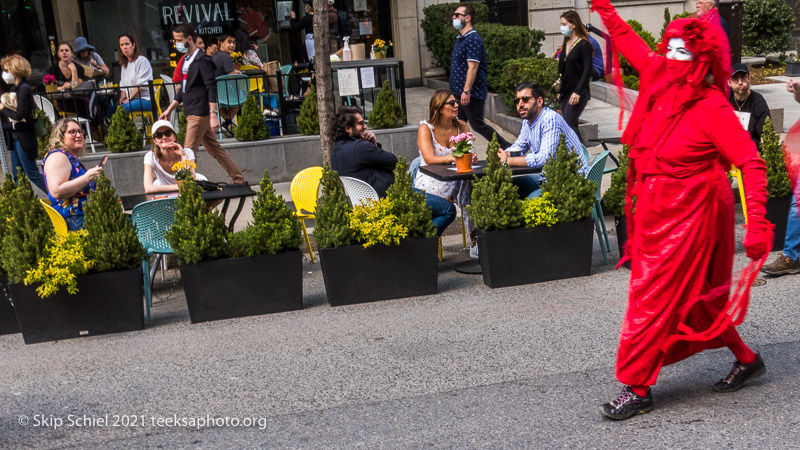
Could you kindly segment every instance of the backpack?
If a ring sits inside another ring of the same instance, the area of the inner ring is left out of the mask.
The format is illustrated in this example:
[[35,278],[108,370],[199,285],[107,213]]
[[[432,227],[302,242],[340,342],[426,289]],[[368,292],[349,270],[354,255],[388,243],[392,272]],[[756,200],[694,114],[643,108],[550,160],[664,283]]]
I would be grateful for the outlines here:
[[340,10],[336,13],[338,13],[338,32],[340,37],[349,37],[352,31],[351,28],[348,11],[344,10]]

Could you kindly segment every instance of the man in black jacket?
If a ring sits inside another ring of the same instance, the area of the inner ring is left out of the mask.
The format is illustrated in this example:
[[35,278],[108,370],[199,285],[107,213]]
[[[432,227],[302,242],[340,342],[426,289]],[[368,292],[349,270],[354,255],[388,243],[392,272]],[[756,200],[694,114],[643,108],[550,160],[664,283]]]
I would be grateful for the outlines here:
[[182,85],[175,98],[158,119],[167,120],[168,116],[180,103],[184,103],[184,112],[187,118],[187,126],[184,146],[198,152],[200,144],[220,164],[235,184],[247,184],[241,172],[217,140],[214,132],[219,128],[216,81],[215,77],[216,67],[212,59],[195,45],[196,33],[189,24],[180,24],[173,28],[173,36],[177,51],[187,54],[182,67]]
[[729,101],[733,108],[743,127],[747,130],[758,149],[761,149],[761,137],[763,132],[763,128],[766,118],[770,117],[769,108],[764,97],[760,94],[750,89],[750,81],[749,70],[745,64],[737,63],[732,66],[732,74],[728,82],[731,89]]

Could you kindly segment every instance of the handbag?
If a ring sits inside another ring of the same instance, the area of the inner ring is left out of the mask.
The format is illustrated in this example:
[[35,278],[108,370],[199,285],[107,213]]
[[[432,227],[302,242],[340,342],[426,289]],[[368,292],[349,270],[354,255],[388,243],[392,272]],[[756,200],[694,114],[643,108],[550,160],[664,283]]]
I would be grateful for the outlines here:
[[561,87],[561,76],[559,76],[559,77],[554,83],[552,87],[553,92],[556,93],[560,93]]
[[34,133],[37,138],[47,135],[48,133],[46,125],[45,120],[49,120],[44,117],[39,117],[34,120]]

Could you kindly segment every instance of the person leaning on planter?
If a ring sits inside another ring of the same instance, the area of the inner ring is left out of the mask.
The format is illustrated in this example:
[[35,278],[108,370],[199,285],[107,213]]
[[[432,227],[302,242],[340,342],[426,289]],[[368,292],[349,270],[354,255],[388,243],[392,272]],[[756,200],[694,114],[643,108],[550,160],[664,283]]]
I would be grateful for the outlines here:
[[[386,192],[390,185],[394,183],[394,170],[398,160],[395,155],[382,149],[373,132],[366,129],[366,124],[358,107],[342,106],[337,111],[334,117],[334,128],[335,144],[331,154],[331,167],[338,172],[339,176],[346,176],[359,179],[373,187],[381,198],[386,197]],[[435,196],[426,194],[426,205],[432,209],[433,222],[437,229],[438,235],[442,234],[449,224],[454,220],[456,213],[454,206],[450,202]]]
[[217,114],[217,90],[215,76],[215,66],[211,58],[195,45],[196,31],[189,24],[179,24],[172,29],[176,48],[179,52],[188,54],[181,68],[182,76],[182,85],[175,98],[159,117],[159,120],[167,120],[171,112],[177,108],[180,103],[184,103],[184,112],[187,117],[187,128],[184,143],[187,148],[198,149],[202,145],[227,173],[235,184],[248,185],[242,173],[227,153],[218,142],[214,133],[220,126]]
[[[515,102],[519,114],[523,121],[520,134],[514,144],[498,152],[501,162],[510,166],[542,168],[549,158],[555,155],[562,133],[565,137],[567,146],[571,150],[579,153],[582,163],[581,171],[584,175],[588,173],[588,163],[585,159],[580,140],[574,131],[559,114],[544,105],[544,92],[541,86],[533,82],[524,82],[517,86]],[[541,174],[531,174],[512,178],[514,183],[518,187],[520,198],[532,198],[540,196]],[[522,156],[511,156],[513,152]]]
[[53,127],[49,144],[50,151],[43,159],[45,185],[51,206],[63,216],[70,232],[84,228],[84,205],[89,194],[95,190],[95,180],[102,171],[102,166],[97,166],[87,170],[78,158],[84,153],[85,141],[83,132],[78,122],[71,118],[59,119]]
[[0,66],[2,66],[2,78],[11,88],[9,93],[3,94],[3,102],[0,102],[0,113],[3,117],[3,130],[10,133],[12,142],[9,150],[11,158],[11,171],[14,181],[17,182],[17,169],[21,167],[30,182],[46,193],[46,188],[43,178],[36,164],[38,148],[38,142],[34,130],[34,104],[32,90],[26,81],[31,72],[30,63],[20,55],[11,55],[0,60]]

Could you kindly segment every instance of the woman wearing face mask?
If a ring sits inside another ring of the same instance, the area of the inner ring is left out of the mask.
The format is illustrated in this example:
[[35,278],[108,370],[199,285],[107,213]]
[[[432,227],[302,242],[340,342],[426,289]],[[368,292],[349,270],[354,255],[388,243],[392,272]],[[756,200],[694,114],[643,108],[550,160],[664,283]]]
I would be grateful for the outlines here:
[[313,34],[313,4],[312,0],[304,0],[304,4],[305,14],[302,19],[298,20],[294,11],[290,11],[290,17],[292,21],[291,31],[295,32],[303,30],[305,34],[305,44],[309,61],[314,58],[315,52]]
[[564,37],[561,52],[558,57],[558,69],[561,82],[558,97],[563,118],[582,140],[578,125],[580,116],[585,108],[590,98],[589,84],[592,71],[592,60],[593,50],[586,31],[577,12],[571,10],[564,12],[561,16],[560,32]]
[[0,104],[0,113],[3,117],[3,130],[10,133],[12,144],[9,149],[11,158],[11,171],[14,181],[17,182],[17,174],[18,168],[22,168],[29,181],[45,193],[46,189],[43,178],[36,164],[38,149],[38,143],[34,131],[34,104],[32,90],[26,81],[31,72],[31,66],[26,59],[18,55],[4,57],[0,62],[2,69],[2,77],[5,83],[11,86],[10,92],[3,95]]
[[[766,170],[748,133],[741,127],[726,97],[727,79],[731,72],[728,44],[715,11],[698,19],[680,19],[668,24],[658,53],[652,51],[620,17],[608,0],[594,0],[592,9],[599,13],[615,45],[640,74],[640,92],[621,142],[630,145],[626,212],[629,236],[623,260],[631,260],[628,308],[623,319],[616,365],[616,376],[625,386],[615,399],[601,406],[602,414],[613,419],[624,419],[653,410],[650,386],[655,384],[661,368],[707,349],[728,347],[737,358],[732,371],[712,386],[719,392],[732,392],[766,371],[763,359],[743,342],[736,329],[746,314],[750,286],[772,246],[772,226],[765,218]],[[726,172],[733,163],[744,175],[748,221],[744,247],[752,261],[744,271],[734,293],[730,294],[734,248],[734,216],[733,199]]]
[[153,80],[152,68],[149,61],[141,53],[137,42],[130,34],[123,34],[118,37],[121,72],[120,83],[120,103],[127,112],[135,111],[140,112],[151,111],[151,101],[148,83]]

